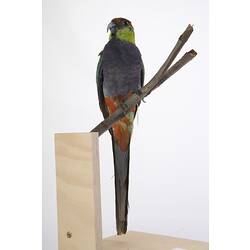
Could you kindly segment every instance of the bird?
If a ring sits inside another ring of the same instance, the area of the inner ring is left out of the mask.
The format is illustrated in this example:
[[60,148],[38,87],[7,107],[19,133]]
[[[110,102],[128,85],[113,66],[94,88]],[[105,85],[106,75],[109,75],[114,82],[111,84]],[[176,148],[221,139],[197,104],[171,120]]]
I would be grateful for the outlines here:
[[[144,81],[144,67],[140,51],[135,43],[135,31],[132,22],[125,18],[119,17],[111,20],[106,31],[110,31],[109,40],[102,51],[99,54],[99,59],[96,72],[96,79],[99,104],[100,109],[103,115],[104,119],[108,117],[134,93],[137,93],[143,87]],[[130,155],[130,144],[133,127],[133,123],[139,104],[134,107],[122,118],[113,124],[109,131],[111,135],[113,155],[115,184],[115,200],[116,222],[116,227],[117,235],[127,234],[128,214],[129,169]]]

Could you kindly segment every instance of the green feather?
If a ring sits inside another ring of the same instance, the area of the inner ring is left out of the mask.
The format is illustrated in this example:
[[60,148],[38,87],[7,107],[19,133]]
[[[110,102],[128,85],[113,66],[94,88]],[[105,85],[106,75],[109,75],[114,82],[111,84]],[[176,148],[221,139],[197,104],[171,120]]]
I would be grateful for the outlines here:
[[[135,44],[135,35],[133,29],[130,27],[123,27],[125,28],[118,29],[115,34],[115,38],[119,39],[119,40],[128,42],[134,44]],[[112,38],[112,34],[110,34],[110,39]]]

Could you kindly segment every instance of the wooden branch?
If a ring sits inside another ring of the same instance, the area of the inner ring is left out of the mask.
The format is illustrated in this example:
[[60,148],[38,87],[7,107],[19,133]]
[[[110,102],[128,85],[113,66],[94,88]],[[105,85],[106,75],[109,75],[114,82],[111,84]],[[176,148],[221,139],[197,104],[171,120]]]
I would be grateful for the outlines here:
[[[155,75],[151,80],[150,82],[157,79],[157,77],[159,77],[163,74],[167,72],[168,69],[178,54],[193,32],[193,26],[192,26],[189,24],[184,32],[182,33],[173,49],[165,62],[158,71]],[[148,88],[152,88],[152,90],[158,87],[158,84],[156,84],[153,88],[153,83],[152,83],[148,85]],[[149,93],[150,95],[150,92]]]
[[155,80],[158,81],[162,75],[162,74],[166,73],[168,69],[171,65],[174,60],[180,51],[191,35],[193,31],[193,27],[189,24],[186,29],[183,33],[179,38],[175,46],[169,55],[165,62],[158,71],[148,84],[148,88],[152,88],[152,90],[157,87],[158,87],[157,84],[153,88],[152,84],[153,85]]
[[[162,84],[166,80],[174,74],[186,64],[194,58],[197,54],[197,52],[193,49],[188,52],[186,52],[182,58],[178,61],[166,72],[165,71],[162,78],[159,82],[153,89],[154,90]],[[152,92],[150,91],[147,95],[148,95]]]
[[174,48],[170,54],[165,62],[152,79],[142,88],[136,93],[135,93],[129,98],[121,105],[117,109],[114,113],[103,121],[93,129],[92,128],[91,132],[98,132],[99,136],[111,128],[112,124],[120,119],[124,116],[136,105],[144,98],[152,92],[156,88],[160,86],[163,82],[174,74],[179,70],[187,63],[194,58],[198,54],[193,50],[189,51],[178,61],[169,69],[170,66],[178,54],[181,49],[188,39],[193,31],[192,25],[188,25],[187,29],[184,32],[179,38]]

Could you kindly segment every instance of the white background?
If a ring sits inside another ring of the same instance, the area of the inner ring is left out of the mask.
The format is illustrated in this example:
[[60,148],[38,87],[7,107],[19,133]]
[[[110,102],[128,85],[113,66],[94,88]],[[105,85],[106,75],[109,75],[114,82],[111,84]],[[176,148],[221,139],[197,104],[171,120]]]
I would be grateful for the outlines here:
[[[199,240],[208,241],[208,76],[208,1],[156,1],[152,2],[140,1],[128,1],[118,5],[116,1],[88,1],[44,0],[44,110],[44,148],[43,161],[44,165],[43,188],[43,235],[44,249],[49,250],[56,249],[57,243],[55,169],[53,135],[57,132],[71,132],[90,131],[102,118],[98,105],[95,78],[95,74],[98,56],[108,39],[106,28],[112,18],[122,16],[131,20],[135,28],[137,45],[141,51],[145,66],[145,83],[149,80],[162,64],[173,47],[179,36],[189,24],[194,24],[194,33],[179,55],[193,48],[199,53],[197,57],[146,99],[146,104],[142,103],[139,112],[139,119],[135,123],[131,147],[129,213],[129,224],[128,229]],[[103,222],[103,236],[115,234],[113,166],[110,135],[107,133],[100,138],[100,156]]]
[[[0,164],[1,169],[0,182],[1,210],[0,216],[1,224],[0,231],[1,237],[1,247],[7,250],[17,249],[34,250],[42,250],[41,237],[41,196],[42,192],[41,177],[41,130],[42,126],[41,117],[41,46],[42,42],[41,33],[41,5],[39,0],[14,0],[0,2],[0,23],[1,27],[0,52],[0,66],[1,70],[0,79],[1,86],[0,97],[1,122],[0,127],[1,134],[0,147],[1,151]],[[250,36],[244,31],[248,30],[249,16],[249,3],[245,1],[229,2],[225,0],[210,0],[210,52],[209,145],[210,150],[209,159],[210,190],[209,195],[209,225],[209,235],[210,249],[226,249],[230,250],[241,249],[250,249],[249,234],[250,212],[249,191],[250,187],[249,176],[250,156],[249,158],[250,129],[249,108],[250,104],[249,91],[249,79],[247,59],[249,55],[249,48],[242,45],[250,43]],[[239,62],[241,67],[236,67]]]

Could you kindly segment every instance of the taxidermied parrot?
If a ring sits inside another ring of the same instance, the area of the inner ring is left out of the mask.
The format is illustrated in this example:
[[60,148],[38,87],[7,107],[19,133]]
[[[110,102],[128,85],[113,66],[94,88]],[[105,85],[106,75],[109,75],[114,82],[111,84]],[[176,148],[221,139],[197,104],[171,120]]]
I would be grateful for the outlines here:
[[[135,36],[134,29],[130,21],[124,18],[114,18],[109,24],[107,30],[110,30],[109,41],[105,46],[103,50],[99,55],[100,56],[98,64],[96,77],[99,101],[99,105],[105,119],[114,112],[120,104],[121,104],[129,97],[143,86],[144,78],[144,68],[140,52],[135,43]],[[129,176],[130,143],[133,127],[133,123],[138,106],[136,106],[129,111],[125,116],[118,121],[114,123],[112,127],[109,131],[112,138],[113,158],[114,162],[115,184],[116,218],[116,227],[118,235],[125,234],[127,230],[128,198]]]

